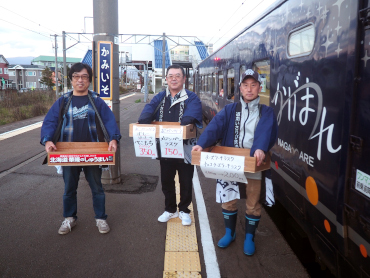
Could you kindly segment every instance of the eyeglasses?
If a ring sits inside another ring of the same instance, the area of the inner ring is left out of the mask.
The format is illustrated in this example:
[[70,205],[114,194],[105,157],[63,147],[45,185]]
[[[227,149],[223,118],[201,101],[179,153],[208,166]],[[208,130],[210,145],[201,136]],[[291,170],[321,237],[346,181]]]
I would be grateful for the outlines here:
[[72,75],[72,79],[76,81],[78,81],[80,78],[84,81],[88,81],[89,79],[89,75],[86,74],[82,75],[74,75],[76,74]]
[[181,78],[183,76],[179,74],[175,74],[177,75],[168,75],[167,78],[171,80],[172,78],[173,80],[173,78],[177,80]]

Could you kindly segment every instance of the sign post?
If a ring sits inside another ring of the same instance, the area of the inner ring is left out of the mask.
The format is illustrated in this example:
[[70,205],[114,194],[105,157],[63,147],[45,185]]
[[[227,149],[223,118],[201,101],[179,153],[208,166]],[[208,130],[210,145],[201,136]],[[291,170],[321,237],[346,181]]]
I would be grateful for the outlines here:
[[[94,35],[93,42],[93,67],[94,77],[93,82],[94,90],[99,93],[101,98],[106,101],[108,105],[112,110],[119,128],[120,124],[119,85],[119,49],[117,37],[118,35],[118,0],[104,0],[106,1],[93,0]],[[116,153],[116,161],[115,165],[109,167],[109,171],[103,171],[102,176],[102,184],[116,184],[121,182],[120,165],[120,146],[118,145]]]

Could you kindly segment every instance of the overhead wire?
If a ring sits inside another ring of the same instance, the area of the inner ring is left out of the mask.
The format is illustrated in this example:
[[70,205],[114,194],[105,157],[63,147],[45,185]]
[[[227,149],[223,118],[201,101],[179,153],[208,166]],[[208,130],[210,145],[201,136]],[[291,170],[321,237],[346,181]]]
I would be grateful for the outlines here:
[[209,44],[209,43],[214,37],[217,33],[221,31],[221,30],[229,21],[234,15],[242,6],[246,1],[246,0],[234,11],[234,12],[229,18],[217,32],[216,30],[216,32],[208,42],[207,44]]
[[[49,30],[53,32],[55,34],[59,36],[63,36],[62,35],[55,31],[49,28],[42,26],[38,23],[26,17],[8,9],[2,6],[0,6],[0,8],[2,8],[23,18],[39,26]],[[44,34],[41,33],[30,29],[16,24],[5,20],[4,19],[0,19],[1,20],[18,27],[35,33],[41,35],[45,37],[49,37],[51,40],[51,37],[44,33]],[[80,41],[78,40],[66,33],[67,36],[71,38],[80,43]],[[77,47],[79,50],[85,51],[84,49]],[[53,47],[54,49],[54,46]]]
[[2,8],[21,17],[41,27],[49,30],[56,34],[57,32],[53,30],[52,30],[49,28],[42,26],[40,26],[42,25],[24,16],[17,13],[6,8],[2,6],[0,6],[0,8]]
[[29,29],[25,27],[23,27],[14,23],[7,21],[3,19],[0,19],[1,20],[10,24],[14,25],[18,27],[26,30],[37,34],[45,37],[49,37],[49,36],[33,30]]
[[225,32],[223,36],[222,36],[215,42],[214,43],[214,44],[218,42],[220,40],[238,24],[247,16],[255,9],[263,2],[266,0],[263,0],[260,2],[251,10],[243,17],[233,26],[226,32]]

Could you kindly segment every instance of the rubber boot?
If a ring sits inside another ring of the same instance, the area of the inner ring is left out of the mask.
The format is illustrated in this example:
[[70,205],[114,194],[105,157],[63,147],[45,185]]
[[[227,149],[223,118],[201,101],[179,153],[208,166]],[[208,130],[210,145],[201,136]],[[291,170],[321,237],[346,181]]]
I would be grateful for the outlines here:
[[244,254],[251,256],[255,253],[255,244],[254,242],[255,232],[258,226],[260,218],[260,216],[246,215],[245,230],[244,252]]
[[223,209],[222,211],[224,218],[225,228],[226,232],[224,236],[219,240],[218,245],[220,248],[224,248],[228,247],[231,243],[231,242],[235,240],[236,232],[235,232],[237,217],[237,211],[230,211]]

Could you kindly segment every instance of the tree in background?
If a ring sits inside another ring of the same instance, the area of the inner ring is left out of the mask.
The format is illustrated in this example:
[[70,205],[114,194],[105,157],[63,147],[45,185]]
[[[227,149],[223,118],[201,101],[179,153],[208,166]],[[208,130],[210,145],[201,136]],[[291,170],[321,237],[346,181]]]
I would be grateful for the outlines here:
[[54,85],[53,78],[53,72],[49,69],[51,68],[46,67],[42,72],[42,78],[40,79],[40,83],[48,87],[48,89],[52,89],[55,84]]

